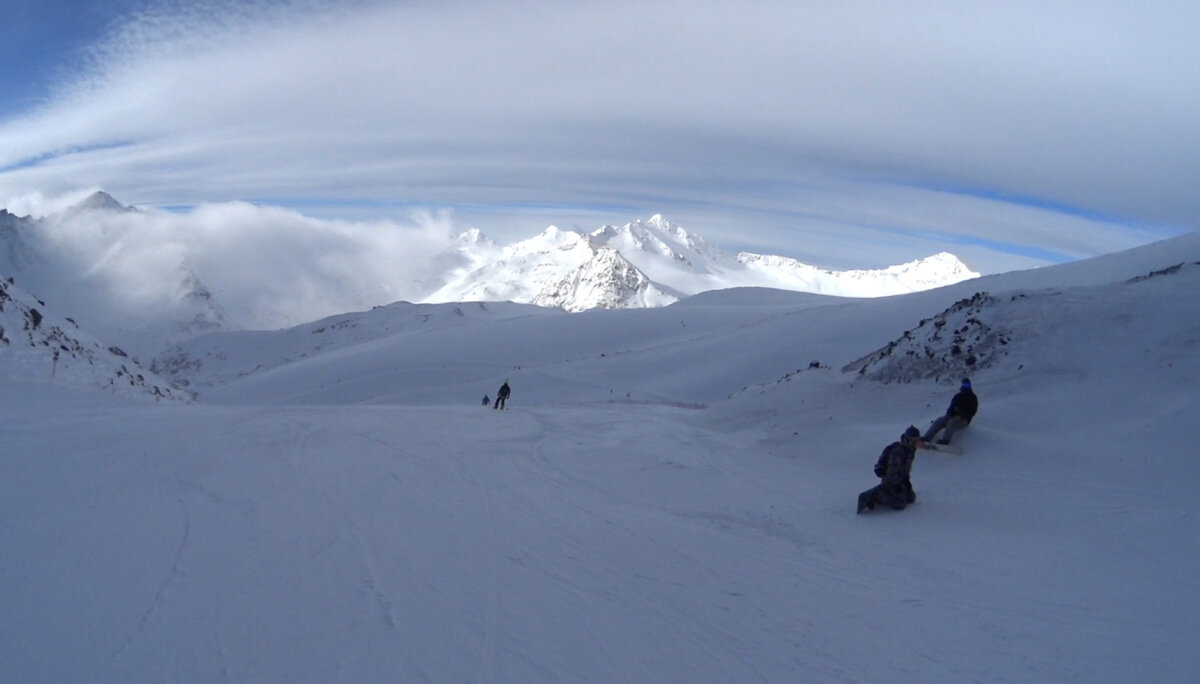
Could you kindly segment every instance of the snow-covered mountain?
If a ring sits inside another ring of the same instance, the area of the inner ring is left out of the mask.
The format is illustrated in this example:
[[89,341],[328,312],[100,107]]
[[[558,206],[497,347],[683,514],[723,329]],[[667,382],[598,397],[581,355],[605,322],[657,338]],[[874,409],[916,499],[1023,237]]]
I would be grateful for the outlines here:
[[0,274],[12,274],[24,271],[34,264],[36,258],[33,249],[29,243],[29,236],[35,228],[35,219],[27,216],[23,217],[17,216],[0,207],[0,270]]
[[102,191],[95,191],[74,205],[62,212],[60,218],[69,218],[85,213],[97,211],[119,213],[125,213],[138,212],[136,208],[125,205],[106,192]]
[[424,299],[428,303],[471,301],[511,301],[578,312],[598,308],[645,308],[665,305],[677,300],[677,296],[665,293],[617,249],[608,245],[596,235],[583,235],[552,226],[539,235],[505,248],[499,248],[489,241],[462,239],[456,251],[465,256],[468,266],[459,269],[449,277],[446,285]]
[[157,399],[187,399],[189,395],[173,388],[165,381],[143,368],[119,347],[103,345],[89,334],[81,330],[74,320],[57,314],[44,302],[16,285],[11,278],[0,281],[0,376],[9,379],[36,380],[101,389],[122,395],[148,396]]
[[[181,343],[155,361],[153,368],[182,385],[224,396],[233,380],[240,380],[230,397],[281,392],[274,383],[290,383],[291,401],[320,401],[332,383],[296,391],[292,373],[310,373],[323,384],[351,374],[363,376],[390,401],[440,402],[471,393],[472,378],[494,378],[508,368],[546,366],[532,391],[544,401],[601,401],[624,396],[641,401],[709,404],[745,389],[756,368],[771,366],[784,373],[801,371],[812,365],[883,383],[954,383],[960,377],[989,371],[1002,361],[1047,354],[1028,345],[1048,344],[1054,323],[1050,314],[1061,301],[1079,307],[1063,288],[1084,288],[1089,300],[1102,300],[1105,292],[1149,292],[1133,286],[1177,256],[1200,251],[1197,234],[1118,255],[1049,269],[1061,286],[1027,291],[1022,285],[1047,277],[1044,270],[990,276],[902,297],[849,299],[757,288],[736,288],[697,295],[670,306],[638,311],[595,310],[568,315],[562,310],[515,304],[397,304],[330,318],[286,330],[204,335]],[[603,380],[616,357],[625,366],[637,366],[638,387],[614,387]],[[419,389],[402,378],[408,371],[440,376],[445,382],[423,381]],[[480,367],[474,358],[505,358],[507,365]],[[558,364],[571,366],[575,379],[562,381]],[[550,338],[562,352],[546,352],[540,340]],[[421,370],[408,369],[396,359],[416,359]],[[663,350],[687,349],[662,364]],[[717,390],[714,394],[697,393],[695,382]],[[806,331],[807,325],[831,330],[826,336]],[[1185,277],[1196,277],[1191,262],[1184,262]],[[595,385],[581,385],[579,377],[597,378]],[[349,355],[348,348],[377,351]],[[544,355],[555,359],[547,365],[538,360]],[[1197,302],[1180,302],[1185,310]]]
[[931,289],[968,280],[979,276],[951,253],[944,252],[903,264],[872,270],[831,271],[811,266],[786,257],[759,255],[742,252],[737,260],[749,270],[758,273],[767,287],[842,296],[873,297],[907,293]]
[[[1196,511],[1200,398],[1200,234],[1098,259],[996,276],[884,299],[850,299],[750,287],[713,291],[654,309],[567,312],[524,304],[394,304],[279,331],[213,332],[182,342],[171,377],[189,379],[196,402],[143,402],[54,384],[45,355],[28,364],[1,349],[0,560],[0,660],[10,681],[430,681],[879,682],[1199,682]],[[981,411],[954,439],[962,456],[919,451],[911,475],[919,499],[905,510],[855,513],[856,494],[872,485],[875,458],[909,424],[923,425],[942,413],[965,372],[973,379]],[[20,295],[4,325],[9,340],[44,306]],[[514,391],[505,412],[479,406],[506,378]]]
[[37,296],[56,302],[62,312],[83,323],[89,332],[129,350],[132,356],[148,357],[160,351],[163,345],[201,333],[228,328],[228,319],[220,303],[183,258],[171,270],[141,273],[121,256],[142,246],[130,244],[132,239],[125,226],[134,225],[144,216],[138,209],[124,205],[105,192],[95,192],[67,209],[45,217],[19,217],[0,209],[0,277],[14,277]]
[[426,298],[427,302],[509,300],[578,311],[599,308],[641,308],[661,306],[701,292],[734,287],[765,287],[852,297],[879,297],[935,288],[979,276],[954,256],[946,252],[905,264],[874,270],[833,271],[808,265],[787,257],[746,253],[730,254],[710,246],[703,240],[658,215],[619,227],[605,226],[585,235],[552,226],[534,238],[501,249],[488,242],[477,248],[478,238],[461,240],[454,250],[469,264],[458,269],[443,287]]
[[[949,253],[886,269],[835,272],[807,265],[786,257],[721,251],[659,216],[618,227],[608,225],[586,234],[550,227],[536,237],[501,247],[473,228],[419,263],[397,268],[387,253],[378,252],[379,242],[399,258],[407,250],[388,239],[382,227],[347,239],[344,225],[316,225],[303,217],[264,210],[257,215],[240,204],[226,212],[210,206],[190,220],[128,207],[104,192],[96,192],[68,209],[39,219],[0,213],[0,275],[13,275],[41,295],[58,302],[93,331],[143,357],[158,355],[164,347],[197,334],[219,330],[281,328],[337,313],[405,300],[421,303],[513,301],[569,311],[660,307],[701,292],[734,287],[766,287],[856,297],[874,297],[934,288],[978,276]],[[287,250],[277,240],[292,240],[315,247]],[[247,260],[242,270],[224,267],[231,260]],[[375,268],[361,267],[353,259],[376,261]],[[235,227],[221,227],[222,220],[238,221]]]

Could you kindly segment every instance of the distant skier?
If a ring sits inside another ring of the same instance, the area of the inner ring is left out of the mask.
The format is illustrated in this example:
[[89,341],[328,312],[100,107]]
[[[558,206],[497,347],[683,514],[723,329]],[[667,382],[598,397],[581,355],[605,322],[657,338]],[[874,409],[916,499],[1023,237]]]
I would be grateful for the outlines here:
[[955,431],[968,426],[978,410],[978,400],[974,392],[969,378],[964,378],[961,383],[960,390],[953,398],[945,414],[934,420],[928,429],[922,437],[922,441],[931,442],[939,432],[943,432],[942,438],[933,443],[945,445],[949,444]]
[[511,392],[507,378],[499,389],[493,408],[498,410],[505,409],[505,403]]
[[910,479],[911,468],[920,438],[920,431],[914,426],[909,426],[899,440],[885,447],[874,468],[875,475],[881,478],[880,484],[859,494],[857,504],[857,513],[861,514],[866,509],[873,509],[877,504],[886,505],[896,510],[902,510],[908,505],[915,502],[916,498]]
[[486,407],[490,405],[491,401],[488,395],[485,394],[485,395],[482,400],[482,405]]

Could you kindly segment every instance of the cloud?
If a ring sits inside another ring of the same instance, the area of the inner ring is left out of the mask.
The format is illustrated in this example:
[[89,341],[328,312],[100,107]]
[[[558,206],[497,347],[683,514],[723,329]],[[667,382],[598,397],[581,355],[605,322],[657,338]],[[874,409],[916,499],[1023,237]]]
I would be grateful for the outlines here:
[[451,243],[448,217],[415,212],[408,223],[330,221],[310,218],[289,210],[237,203],[205,204],[183,214],[154,211],[69,213],[37,223],[37,236],[59,270],[56,281],[92,283],[98,292],[95,301],[69,303],[86,317],[86,309],[111,301],[111,310],[135,316],[177,311],[185,307],[186,283],[193,276],[209,289],[236,327],[281,327],[403,299],[414,300],[427,294],[436,275],[434,261]]
[[871,261],[892,263],[913,258],[914,233],[976,245],[977,259],[997,269],[1039,261],[1011,258],[1015,252],[1085,256],[1200,225],[1200,140],[1193,131],[1200,114],[1200,10],[1190,3],[944,3],[646,2],[608,2],[219,3],[136,14],[96,48],[90,69],[62,86],[51,104],[0,123],[0,198],[97,185],[135,203],[185,205],[240,199],[350,206],[419,205],[453,207],[492,233],[513,229],[521,206],[542,217],[548,208],[621,222],[654,212],[704,228],[709,241],[806,247],[816,262],[830,264],[868,244]]

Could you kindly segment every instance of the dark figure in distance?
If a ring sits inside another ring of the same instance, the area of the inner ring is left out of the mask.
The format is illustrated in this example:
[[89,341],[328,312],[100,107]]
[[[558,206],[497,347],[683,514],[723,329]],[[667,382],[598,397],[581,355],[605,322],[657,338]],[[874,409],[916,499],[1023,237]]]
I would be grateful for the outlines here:
[[505,408],[505,403],[511,392],[509,385],[506,379],[498,391],[498,393],[493,408],[498,410]]
[[910,479],[911,468],[920,439],[920,431],[914,426],[909,426],[898,441],[886,446],[874,467],[874,472],[881,480],[880,484],[858,495],[857,513],[861,513],[866,509],[873,509],[877,505],[886,505],[896,510],[901,510],[915,501],[916,497]]
[[931,442],[940,431],[944,431],[942,438],[935,444],[949,444],[954,432],[970,424],[978,409],[978,400],[972,389],[970,378],[964,378],[959,391],[953,398],[945,414],[934,420],[928,429],[922,437],[922,441]]

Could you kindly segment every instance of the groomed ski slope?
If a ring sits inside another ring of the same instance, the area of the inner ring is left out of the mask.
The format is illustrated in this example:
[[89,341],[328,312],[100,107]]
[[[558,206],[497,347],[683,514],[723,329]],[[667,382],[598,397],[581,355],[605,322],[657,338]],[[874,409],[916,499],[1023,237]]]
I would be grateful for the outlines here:
[[[0,486],[0,655],[7,681],[860,682],[892,681],[1001,682],[1193,682],[1200,678],[1196,458],[1200,331],[1200,239],[1186,239],[1069,267],[983,279],[940,291],[858,303],[751,290],[714,293],[654,312],[507,315],[475,324],[387,332],[211,386],[198,371],[199,402],[190,405],[140,402],[25,380],[5,381]],[[922,427],[945,408],[957,383],[877,383],[839,370],[978,289],[998,298],[986,321],[1012,332],[1006,356],[971,376],[982,401],[978,419],[960,438],[963,457],[919,452],[912,476],[919,500],[906,511],[854,515],[855,494],[874,484],[873,460],[910,422]],[[270,347],[272,337],[241,349],[231,335],[222,372]],[[478,404],[507,377],[514,387],[509,411],[495,412]],[[1183,262],[1179,270],[1132,283],[1128,279]]]

